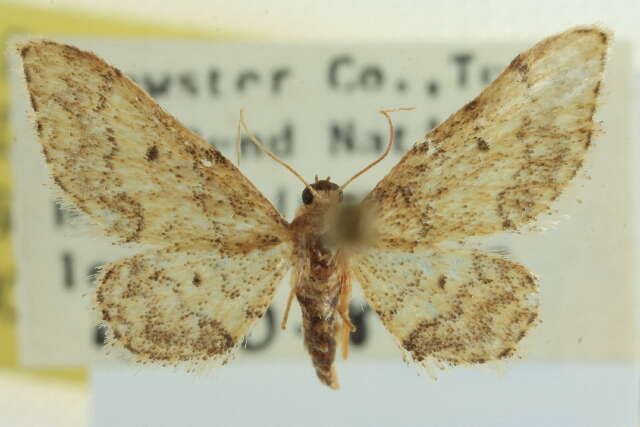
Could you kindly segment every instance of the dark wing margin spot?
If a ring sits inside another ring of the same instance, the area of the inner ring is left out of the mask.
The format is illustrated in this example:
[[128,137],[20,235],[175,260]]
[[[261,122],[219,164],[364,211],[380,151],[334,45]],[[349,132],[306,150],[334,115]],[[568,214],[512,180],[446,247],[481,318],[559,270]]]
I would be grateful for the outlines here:
[[442,274],[441,274],[438,280],[438,286],[443,290],[444,290],[447,279],[446,275]]
[[158,157],[159,152],[157,146],[154,145],[148,149],[146,153],[145,158],[148,161],[153,161],[157,159]]
[[34,112],[38,112],[38,106],[32,93],[31,92],[29,93],[30,101],[31,105]]
[[31,46],[25,46],[20,49],[20,54],[22,58],[25,58],[28,54],[28,53],[31,48]]
[[477,146],[480,151],[488,151],[490,147],[486,140],[480,137],[478,137],[474,138],[476,139]]
[[198,286],[202,283],[202,280],[199,274],[197,272],[193,274],[195,275],[194,276],[192,280],[193,285]]
[[516,227],[515,226],[511,220],[507,219],[505,219],[502,224],[503,229],[506,230],[515,230]]

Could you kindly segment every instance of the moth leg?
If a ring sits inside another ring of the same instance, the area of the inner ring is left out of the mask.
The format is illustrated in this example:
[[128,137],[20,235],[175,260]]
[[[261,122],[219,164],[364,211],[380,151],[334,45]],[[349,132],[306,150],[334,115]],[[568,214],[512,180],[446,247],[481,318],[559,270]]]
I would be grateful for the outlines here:
[[295,295],[295,287],[291,287],[291,290],[289,294],[285,310],[280,326],[282,330],[286,330],[286,325],[288,320],[288,316],[290,311],[293,299]]
[[337,310],[342,320],[342,357],[346,360],[349,354],[349,337],[351,332],[355,332],[356,328],[351,321],[349,317],[349,305],[351,293],[351,284],[349,278],[345,274],[341,279],[341,286]]

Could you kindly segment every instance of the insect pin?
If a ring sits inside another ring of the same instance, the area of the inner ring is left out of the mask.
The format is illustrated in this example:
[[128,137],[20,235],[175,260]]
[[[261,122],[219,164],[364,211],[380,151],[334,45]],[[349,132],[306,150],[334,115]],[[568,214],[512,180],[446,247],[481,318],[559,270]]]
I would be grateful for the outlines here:
[[[242,173],[217,150],[161,109],[147,94],[115,68],[89,52],[50,41],[28,41],[19,46],[36,132],[53,180],[68,201],[98,224],[105,234],[126,243],[140,243],[153,248],[104,266],[97,280],[96,305],[111,342],[133,354],[138,361],[174,364],[228,361],[256,321],[264,314],[285,274],[293,268],[291,291],[282,325],[295,298],[303,314],[304,340],[320,382],[332,388],[339,388],[333,360],[339,343],[346,358],[351,324],[348,311],[352,278],[359,283],[369,304],[406,354],[421,366],[477,364],[509,357],[538,317],[537,277],[517,262],[477,250],[447,244],[464,238],[520,229],[544,213],[581,168],[596,128],[593,118],[597,106],[610,35],[599,27],[578,27],[548,38],[519,55],[482,93],[415,144],[359,205],[342,202],[345,187],[373,164],[340,186],[326,178],[310,183],[279,159],[304,184],[301,206],[292,222],[287,222]],[[385,110],[390,129],[388,152],[393,142],[393,126]],[[268,152],[247,129],[242,117],[240,123],[257,145]]]

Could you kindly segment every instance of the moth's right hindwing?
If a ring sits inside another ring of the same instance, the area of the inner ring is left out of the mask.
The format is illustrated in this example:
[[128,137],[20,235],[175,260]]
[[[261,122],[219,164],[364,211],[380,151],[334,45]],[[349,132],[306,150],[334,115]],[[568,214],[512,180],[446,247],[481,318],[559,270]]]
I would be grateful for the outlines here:
[[429,360],[448,365],[473,364],[486,362],[514,355],[518,344],[537,317],[537,278],[524,267],[514,262],[473,250],[451,249],[434,249],[411,253],[380,249],[369,249],[357,255],[352,263],[354,274],[363,289],[367,299],[388,330],[415,361],[428,365]]

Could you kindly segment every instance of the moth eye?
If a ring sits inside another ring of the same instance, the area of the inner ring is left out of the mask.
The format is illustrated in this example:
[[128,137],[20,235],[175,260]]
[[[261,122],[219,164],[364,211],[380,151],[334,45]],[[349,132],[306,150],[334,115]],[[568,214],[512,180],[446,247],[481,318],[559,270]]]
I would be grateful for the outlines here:
[[313,195],[309,189],[310,188],[305,188],[302,193],[302,200],[305,205],[308,205],[312,203],[313,201]]

